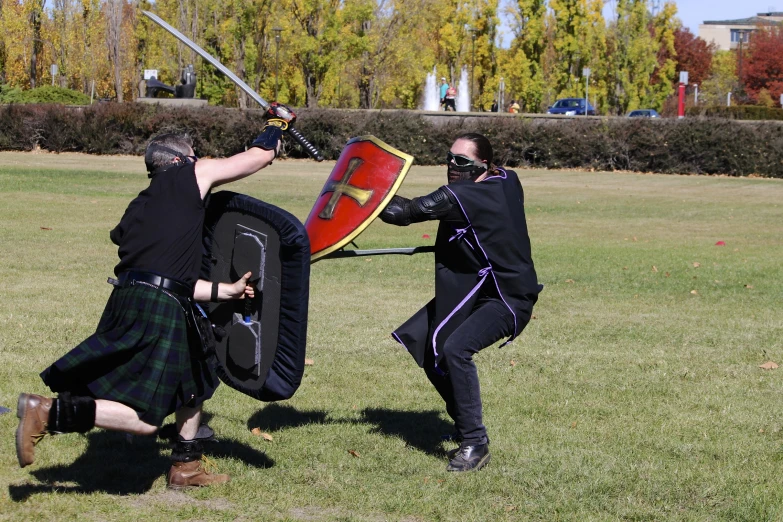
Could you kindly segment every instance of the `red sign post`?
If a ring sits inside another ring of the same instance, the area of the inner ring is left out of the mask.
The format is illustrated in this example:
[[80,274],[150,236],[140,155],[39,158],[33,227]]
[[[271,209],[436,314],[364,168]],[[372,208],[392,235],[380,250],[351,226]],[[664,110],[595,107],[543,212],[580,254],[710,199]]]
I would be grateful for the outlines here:
[[684,118],[685,114],[685,92],[686,86],[688,82],[688,72],[684,71],[680,71],[680,79],[678,93],[678,118]]

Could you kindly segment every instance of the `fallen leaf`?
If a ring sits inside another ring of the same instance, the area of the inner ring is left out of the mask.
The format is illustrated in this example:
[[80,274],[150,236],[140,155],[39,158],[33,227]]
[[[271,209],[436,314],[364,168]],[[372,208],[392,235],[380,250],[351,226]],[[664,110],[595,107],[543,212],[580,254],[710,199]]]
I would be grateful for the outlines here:
[[312,359],[306,358],[304,362],[304,363],[306,366],[310,366],[314,365],[314,360]]
[[665,278],[666,276],[667,278],[670,277],[671,274],[668,272],[666,272],[665,274]]
[[424,477],[423,482],[425,484],[427,484],[429,482],[430,478],[428,477]]
[[576,428],[577,424],[577,421],[573,421],[575,422],[572,422],[571,427],[572,429]]
[[623,270],[628,270],[628,268],[626,265],[624,268],[623,266]]
[[653,265],[652,268],[652,272],[657,273],[658,271],[657,267]]
[[444,483],[445,481],[445,479],[439,479],[436,481],[440,484]]
[[693,295],[698,295],[698,294],[697,290],[693,289],[695,290],[691,290],[690,293]]
[[753,286],[751,285],[743,285],[746,287],[744,288],[753,289]]
[[366,257],[365,262],[371,262],[372,260],[372,258],[367,258]]
[[357,451],[353,450],[348,450],[348,453],[352,455],[354,457],[359,458],[360,456],[360,455]]
[[767,370],[776,369],[780,366],[773,361],[769,361],[759,366],[759,368]]
[[90,202],[94,204],[98,202],[97,200],[91,200]]
[[698,262],[693,262],[693,267],[696,268],[700,267],[702,265]]
[[510,512],[515,511],[517,509],[516,506],[507,506],[506,505],[505,510],[507,513]]
[[759,431],[759,433],[764,433],[764,429],[762,428],[760,428]]
[[532,315],[531,319],[536,320],[537,318],[537,316],[536,315]]
[[720,241],[716,242],[715,246],[726,246],[726,243],[723,241]]
[[263,439],[267,441],[271,442],[274,440],[272,436],[269,434],[264,432],[260,434]]
[[517,361],[511,360],[510,362],[510,366],[515,367],[517,363],[515,362]]
[[569,283],[573,283],[576,282],[572,279],[568,279],[564,282]]
[[45,227],[41,226],[40,229],[43,230],[49,231],[53,229],[50,227]]
[[634,235],[633,240],[634,242],[638,241],[637,237],[635,236]]
[[430,239],[430,235],[426,234],[425,234],[421,236],[423,237],[421,238],[426,239]]
[[251,433],[256,436],[260,436],[262,432],[261,432],[260,428],[256,427],[251,430]]

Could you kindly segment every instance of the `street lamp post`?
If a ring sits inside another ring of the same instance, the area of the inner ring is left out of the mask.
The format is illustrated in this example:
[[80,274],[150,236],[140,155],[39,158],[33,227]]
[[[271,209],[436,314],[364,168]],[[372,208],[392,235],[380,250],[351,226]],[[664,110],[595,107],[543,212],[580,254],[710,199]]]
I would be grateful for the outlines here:
[[272,29],[275,33],[276,54],[275,69],[275,101],[279,100],[278,99],[279,85],[279,45],[281,40],[281,36],[282,28],[276,27]]
[[585,78],[586,83],[585,100],[585,110],[584,115],[586,116],[588,115],[589,97],[589,79],[591,72],[590,68],[585,67],[583,70],[583,75]]

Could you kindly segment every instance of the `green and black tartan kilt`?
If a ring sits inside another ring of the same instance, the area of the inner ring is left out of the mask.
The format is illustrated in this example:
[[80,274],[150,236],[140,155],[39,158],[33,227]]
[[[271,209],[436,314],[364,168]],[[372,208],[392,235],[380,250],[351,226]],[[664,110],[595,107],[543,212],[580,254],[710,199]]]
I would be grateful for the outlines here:
[[73,349],[40,374],[41,378],[55,392],[66,392],[119,402],[136,410],[141,420],[152,425],[160,426],[166,417],[183,406],[195,407],[211,397],[219,383],[214,367],[208,363],[203,351],[197,331],[189,326],[183,307],[176,298],[162,291],[143,284],[113,289],[95,333]]

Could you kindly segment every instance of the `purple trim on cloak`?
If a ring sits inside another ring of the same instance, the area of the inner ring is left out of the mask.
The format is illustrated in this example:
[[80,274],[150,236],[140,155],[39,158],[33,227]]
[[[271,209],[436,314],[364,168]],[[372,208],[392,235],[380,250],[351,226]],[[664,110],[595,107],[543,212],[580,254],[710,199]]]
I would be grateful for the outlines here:
[[395,332],[392,332],[392,337],[407,350],[410,352],[410,351],[404,343]]
[[[487,269],[492,275],[498,294],[505,305],[512,314],[514,321],[514,329],[510,337],[500,346],[504,346],[515,339],[517,330],[517,316],[505,299],[501,291],[496,277],[492,268],[492,263],[481,245],[477,234],[468,215],[465,210],[458,196],[447,186],[445,188],[452,194],[458,203],[463,214],[468,222],[468,227],[473,233],[477,245],[481,251],[490,267],[482,269],[479,274]],[[464,300],[439,326],[433,337],[433,349],[435,345],[435,336],[442,325],[446,323],[454,313],[464,304]],[[498,169],[503,175],[489,177],[484,180],[498,178],[507,179],[507,173],[502,169]],[[476,289],[475,287],[468,297],[472,296]],[[486,274],[481,282],[486,278]],[[435,354],[437,358],[437,352]]]

